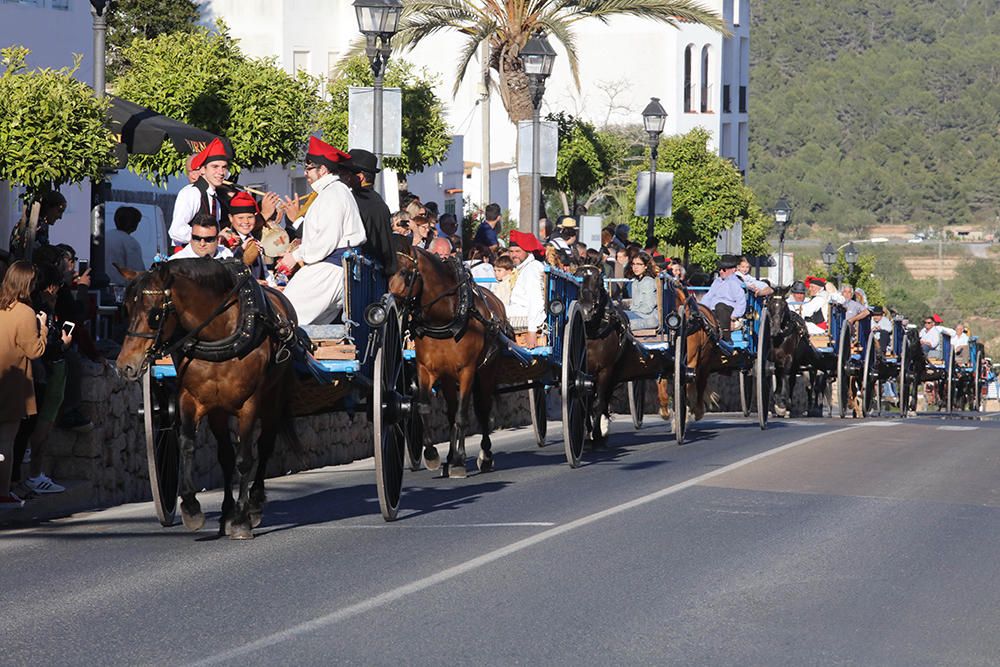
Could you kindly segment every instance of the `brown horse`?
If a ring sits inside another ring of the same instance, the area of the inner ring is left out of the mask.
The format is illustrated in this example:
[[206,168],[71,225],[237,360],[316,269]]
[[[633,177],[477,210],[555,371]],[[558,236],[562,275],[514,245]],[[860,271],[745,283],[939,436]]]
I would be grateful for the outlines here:
[[[217,455],[224,474],[224,498],[219,530],[234,539],[252,539],[252,528],[259,524],[266,495],[264,487],[265,468],[280,429],[294,440],[290,419],[284,415],[288,384],[294,379],[287,352],[279,353],[297,323],[293,308],[280,293],[266,288],[266,298],[275,316],[258,320],[253,326],[264,327],[245,349],[238,349],[240,335],[246,333],[248,323],[237,293],[258,286],[253,280],[237,282],[228,268],[212,258],[176,260],[158,264],[147,272],[121,271],[129,281],[125,303],[130,327],[117,361],[117,369],[129,380],[136,381],[163,352],[172,353],[178,377],[180,424],[179,442],[181,465],[180,493],[183,524],[192,531],[202,528],[206,519],[197,500],[193,474],[193,458],[197,426],[205,416],[217,441]],[[230,442],[229,419],[232,415],[238,419],[237,448]],[[251,434],[258,419],[262,425],[255,458]],[[239,495],[235,503],[232,493],[234,470],[239,470]],[[198,345],[210,348],[215,344],[213,355],[198,355]],[[234,341],[235,356],[225,353],[228,341]],[[194,356],[221,358],[215,361]]]
[[[399,271],[389,280],[389,292],[403,303],[403,312],[415,347],[419,389],[418,410],[429,413],[431,390],[438,384],[446,401],[448,421],[451,425],[448,457],[442,469],[443,477],[466,477],[465,430],[470,396],[482,430],[481,450],[477,462],[480,472],[488,472],[494,467],[489,434],[491,413],[499,360],[498,335],[513,337],[502,302],[489,291],[477,288],[459,259],[444,260],[420,248],[412,248],[412,255],[400,253]],[[423,450],[428,469],[435,470],[441,465],[435,446],[427,444]]]
[[[715,341],[718,329],[715,316],[711,309],[700,305],[680,282],[674,284],[675,296],[678,304],[685,304],[685,322],[687,354],[687,366],[695,370],[695,381],[687,385],[687,406],[694,420],[700,420],[705,415],[707,385],[711,374],[724,369],[724,357]],[[668,396],[669,382],[661,378],[657,384],[660,414],[665,419],[669,419]]]

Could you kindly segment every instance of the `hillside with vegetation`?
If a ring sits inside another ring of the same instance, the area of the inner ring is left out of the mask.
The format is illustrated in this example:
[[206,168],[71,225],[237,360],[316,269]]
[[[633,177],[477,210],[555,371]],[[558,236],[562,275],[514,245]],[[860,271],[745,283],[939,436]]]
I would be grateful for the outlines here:
[[1000,8],[996,0],[756,0],[752,3],[750,115],[750,185],[765,203],[786,195],[796,211],[791,236],[827,235],[832,231],[857,237],[876,225],[906,224],[917,230],[957,224],[981,224],[992,233],[1000,224]]

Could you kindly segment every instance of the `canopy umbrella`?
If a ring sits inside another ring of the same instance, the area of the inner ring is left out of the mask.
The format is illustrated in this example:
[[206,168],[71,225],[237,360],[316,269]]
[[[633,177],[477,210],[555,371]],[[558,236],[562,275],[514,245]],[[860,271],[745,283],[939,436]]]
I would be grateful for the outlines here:
[[[145,107],[118,97],[110,96],[110,128],[124,146],[129,154],[154,154],[159,151],[164,141],[169,139],[177,151],[183,154],[197,153],[218,136],[209,132],[165,116]],[[223,140],[228,150],[228,140]]]

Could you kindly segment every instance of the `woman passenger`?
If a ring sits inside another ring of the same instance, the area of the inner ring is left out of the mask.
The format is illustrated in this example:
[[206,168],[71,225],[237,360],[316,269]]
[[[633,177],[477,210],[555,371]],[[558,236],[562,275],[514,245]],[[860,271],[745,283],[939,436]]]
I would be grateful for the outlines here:
[[656,283],[657,269],[651,258],[646,252],[640,250],[630,262],[631,291],[632,297],[628,308],[625,312],[629,319],[630,325],[633,331],[641,329],[655,329],[659,327]]

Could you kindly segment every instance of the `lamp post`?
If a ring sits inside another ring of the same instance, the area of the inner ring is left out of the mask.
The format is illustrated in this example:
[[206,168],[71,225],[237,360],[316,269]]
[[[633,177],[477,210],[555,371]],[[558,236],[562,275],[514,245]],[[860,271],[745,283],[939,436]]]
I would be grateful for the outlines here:
[[[91,287],[95,289],[105,287],[108,283],[105,268],[105,203],[110,196],[110,181],[103,175],[91,181],[91,215],[90,248]],[[99,99],[105,96],[106,78],[106,41],[108,0],[90,0],[93,32],[93,86],[95,94]]]
[[853,242],[850,242],[844,250],[844,256],[849,269],[849,275],[853,281],[853,278],[855,269],[859,256],[859,254]]
[[821,252],[821,257],[823,262],[826,266],[828,277],[837,258],[837,251],[832,245],[832,243],[828,243],[825,248]]
[[538,215],[541,198],[540,177],[540,107],[545,88],[545,81],[550,76],[556,54],[542,30],[537,30],[527,41],[520,51],[519,55],[524,71],[528,78],[533,111],[532,120],[532,150],[531,227],[536,236],[540,236],[538,225]]
[[664,130],[667,114],[657,98],[653,97],[642,113],[644,126],[647,133],[651,152],[649,193],[647,217],[646,249],[656,246],[654,229],[655,213],[656,165],[658,154],[658,147],[660,136]]
[[[373,123],[373,151],[381,168],[383,154],[383,94],[384,74],[391,52],[391,39],[397,31],[403,6],[401,0],[355,0],[354,4],[359,30],[366,38],[366,53],[374,76]],[[376,172],[374,187],[379,194],[384,194],[381,172]]]
[[785,198],[781,197],[776,204],[774,208],[774,215],[775,223],[778,229],[779,237],[778,276],[778,284],[783,286],[783,250],[785,234],[791,215],[791,210]]

